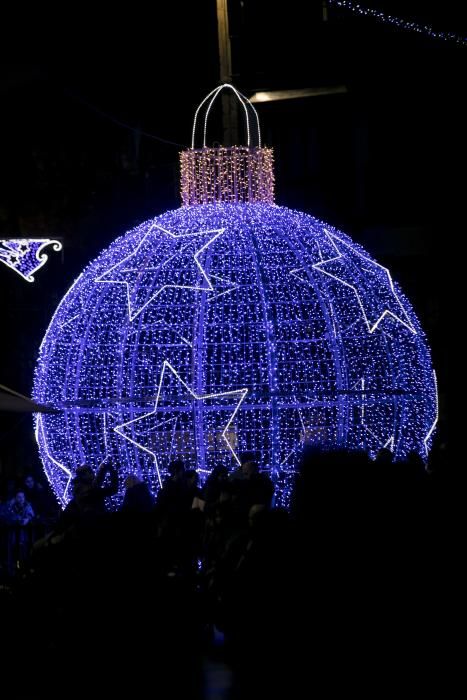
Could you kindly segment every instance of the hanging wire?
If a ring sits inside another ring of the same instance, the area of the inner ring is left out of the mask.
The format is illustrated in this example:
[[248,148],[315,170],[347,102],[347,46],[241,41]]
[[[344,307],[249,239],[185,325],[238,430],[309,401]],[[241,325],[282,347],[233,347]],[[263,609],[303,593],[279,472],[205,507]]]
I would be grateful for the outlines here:
[[138,134],[165,144],[174,146],[178,148],[186,148],[186,144],[183,144],[166,139],[145,131],[137,127],[134,127],[106,112],[82,97],[69,90],[65,90],[65,94],[74,100],[85,106],[92,111],[98,114],[102,117],[121,127]]

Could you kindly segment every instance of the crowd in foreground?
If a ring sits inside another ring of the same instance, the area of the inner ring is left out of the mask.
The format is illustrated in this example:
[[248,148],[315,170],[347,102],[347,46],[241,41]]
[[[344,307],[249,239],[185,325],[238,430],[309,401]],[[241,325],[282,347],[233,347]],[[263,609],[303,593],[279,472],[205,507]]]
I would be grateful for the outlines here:
[[137,477],[129,477],[120,510],[108,513],[105,502],[118,488],[117,470],[109,463],[96,476],[87,466],[76,470],[72,500],[51,527],[39,537],[12,576],[5,578],[0,597],[4,669],[2,685],[13,682],[9,697],[96,696],[122,692],[131,696],[213,698],[212,661],[221,662],[229,679],[224,698],[330,696],[345,692],[367,697],[426,690],[447,694],[451,683],[459,689],[457,672],[461,666],[461,645],[456,641],[462,630],[463,553],[464,535],[463,487],[458,472],[446,463],[427,466],[415,456],[403,463],[393,463],[387,451],[371,462],[364,453],[305,452],[289,511],[274,507],[273,486],[267,474],[261,472],[250,453],[243,456],[241,469],[231,474],[219,467],[200,489],[196,475],[178,460],[171,464],[170,476],[156,499]]

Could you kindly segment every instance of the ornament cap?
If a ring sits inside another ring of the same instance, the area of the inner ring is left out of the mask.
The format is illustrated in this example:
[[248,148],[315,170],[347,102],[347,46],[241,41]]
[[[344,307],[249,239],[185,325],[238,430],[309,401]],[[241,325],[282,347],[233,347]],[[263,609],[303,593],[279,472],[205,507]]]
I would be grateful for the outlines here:
[[224,202],[237,203],[257,202],[274,203],[273,151],[269,148],[250,148],[242,146],[190,149],[180,153],[181,171],[181,198],[184,206]]
[[[257,202],[274,203],[273,149],[261,147],[261,134],[258,115],[252,103],[232,85],[226,83],[214,89],[205,97],[196,110],[193,123],[191,148],[180,153],[181,169],[181,195],[184,206],[225,202],[238,203]],[[206,146],[208,119],[215,100],[225,90],[231,90],[241,105],[245,120],[246,145],[211,147]],[[196,148],[196,142],[202,127],[202,148]]]

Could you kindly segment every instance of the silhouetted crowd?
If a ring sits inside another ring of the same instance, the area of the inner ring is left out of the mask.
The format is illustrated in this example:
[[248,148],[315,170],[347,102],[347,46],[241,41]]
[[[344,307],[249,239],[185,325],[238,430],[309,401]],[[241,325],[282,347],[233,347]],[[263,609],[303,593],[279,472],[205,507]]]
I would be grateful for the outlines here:
[[274,506],[274,485],[267,473],[261,472],[252,453],[244,453],[237,471],[216,467],[201,487],[196,473],[177,460],[170,464],[169,476],[155,499],[146,484],[132,474],[126,478],[124,497],[117,512],[107,511],[107,500],[118,491],[118,469],[108,461],[97,472],[84,465],[75,471],[70,502],[50,527],[37,531],[38,537],[20,540],[47,501],[37,484],[31,482],[2,503],[3,541],[7,540],[5,574],[0,590],[2,688],[12,685],[5,697],[107,697],[114,693],[132,697],[192,698],[333,697],[344,693],[366,697],[424,693],[457,695],[462,664],[462,601],[464,597],[464,490],[457,471],[445,463],[426,466],[415,454],[406,461],[393,463],[390,451],[382,451],[375,461],[360,453],[305,451],[289,511]]

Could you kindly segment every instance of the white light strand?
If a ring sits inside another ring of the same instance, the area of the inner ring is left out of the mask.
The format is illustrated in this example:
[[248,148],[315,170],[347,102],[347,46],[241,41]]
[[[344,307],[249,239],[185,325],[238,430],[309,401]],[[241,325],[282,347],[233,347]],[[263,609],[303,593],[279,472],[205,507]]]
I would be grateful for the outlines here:
[[370,17],[382,23],[391,25],[397,28],[416,33],[425,35],[431,38],[453,42],[462,46],[467,46],[467,38],[461,36],[452,32],[443,32],[434,30],[431,25],[417,23],[417,22],[396,17],[377,10],[363,6],[350,0],[328,0],[329,4],[342,8],[360,16]]
[[254,114],[256,122],[258,138],[258,147],[261,148],[261,133],[258,113],[255,108],[245,95],[240,92],[230,84],[226,83],[211,91],[198,106],[195,112],[192,130],[192,141],[191,148],[195,149],[196,129],[198,116],[201,109],[205,103],[209,100],[204,117],[203,136],[203,148],[206,148],[207,130],[207,124],[209,115],[213,104],[221,91],[226,88],[232,90],[235,94],[243,108],[245,115],[247,135],[247,147],[251,147],[250,121],[249,119],[248,108],[251,108]]

